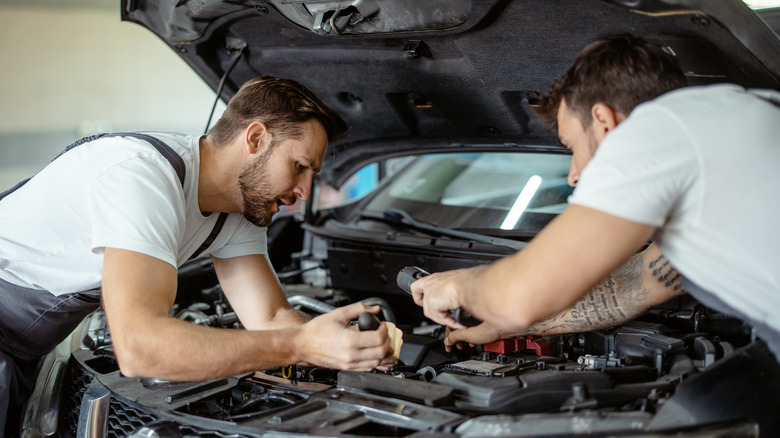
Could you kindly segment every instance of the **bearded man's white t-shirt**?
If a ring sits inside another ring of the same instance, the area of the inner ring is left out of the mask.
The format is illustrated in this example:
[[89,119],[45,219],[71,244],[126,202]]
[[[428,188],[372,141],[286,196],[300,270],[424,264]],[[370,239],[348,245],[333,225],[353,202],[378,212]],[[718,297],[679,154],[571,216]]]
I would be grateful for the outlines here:
[[[104,248],[109,247],[130,250],[149,255],[179,268],[195,252],[211,233],[219,214],[202,215],[198,205],[199,153],[199,137],[165,133],[147,133],[161,140],[179,154],[186,168],[183,186],[170,162],[148,142],[132,137],[104,137],[78,146],[56,158],[25,185],[5,198],[0,214],[0,279],[27,288],[47,290],[57,295],[100,288]],[[229,214],[216,240],[200,255],[227,258],[252,254],[266,254],[266,229],[257,227],[238,214]]]

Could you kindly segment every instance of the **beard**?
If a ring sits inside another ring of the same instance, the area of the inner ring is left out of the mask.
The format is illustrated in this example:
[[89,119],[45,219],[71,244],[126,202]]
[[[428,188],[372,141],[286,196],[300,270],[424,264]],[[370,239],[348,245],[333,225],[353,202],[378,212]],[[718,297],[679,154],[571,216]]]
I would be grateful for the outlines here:
[[[270,224],[274,214],[273,206],[281,201],[282,197],[275,197],[270,194],[271,190],[269,182],[270,177],[268,169],[268,161],[272,148],[269,149],[259,156],[253,161],[245,165],[239,177],[239,187],[244,206],[244,211],[243,215],[248,221],[257,226],[262,227],[266,227]],[[296,199],[294,196],[289,199],[290,206],[294,203]]]

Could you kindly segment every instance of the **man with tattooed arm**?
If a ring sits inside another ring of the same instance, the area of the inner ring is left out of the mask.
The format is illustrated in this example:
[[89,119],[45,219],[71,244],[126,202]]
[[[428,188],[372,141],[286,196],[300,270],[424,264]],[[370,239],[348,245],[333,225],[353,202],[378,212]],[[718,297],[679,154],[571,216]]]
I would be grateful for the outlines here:
[[[625,34],[602,38],[584,49],[566,74],[554,82],[538,112],[542,119],[558,132],[560,142],[573,153],[568,183],[576,188],[566,209],[520,252],[488,265],[433,274],[411,283],[414,298],[427,317],[450,328],[445,343],[449,348],[462,342],[480,344],[523,334],[554,334],[587,331],[618,325],[675,296],[687,292],[706,305],[747,321],[777,355],[780,350],[780,260],[775,249],[780,247],[780,233],[776,233],[776,219],[780,213],[780,200],[773,191],[780,186],[780,149],[776,144],[780,134],[780,94],[767,90],[749,90],[729,84],[689,87],[672,54],[639,38]],[[485,323],[471,328],[462,327],[448,312],[460,306]]]

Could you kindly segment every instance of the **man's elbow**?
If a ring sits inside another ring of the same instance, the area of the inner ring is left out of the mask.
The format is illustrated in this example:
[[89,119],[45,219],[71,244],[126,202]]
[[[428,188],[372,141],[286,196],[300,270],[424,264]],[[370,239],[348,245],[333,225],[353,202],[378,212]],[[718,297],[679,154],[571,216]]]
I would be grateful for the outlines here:
[[126,377],[148,377],[144,371],[147,368],[141,359],[140,355],[135,353],[132,348],[122,348],[115,344],[114,345],[114,351],[117,362],[117,364],[122,375]]
[[141,371],[143,366],[138,366],[131,361],[119,360],[118,358],[118,365],[121,375],[125,377],[134,378],[141,378],[148,377]]
[[118,366],[123,376],[140,378],[151,377],[164,378],[160,370],[155,369],[160,358],[155,359],[161,352],[153,353],[154,349],[132,336],[126,337],[120,340],[115,338],[113,342],[114,353],[117,360]]

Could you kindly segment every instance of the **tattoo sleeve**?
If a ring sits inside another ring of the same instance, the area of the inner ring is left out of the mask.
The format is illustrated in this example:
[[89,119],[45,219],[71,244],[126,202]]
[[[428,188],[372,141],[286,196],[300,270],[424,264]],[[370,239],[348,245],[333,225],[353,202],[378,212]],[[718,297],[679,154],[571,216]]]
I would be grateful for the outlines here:
[[525,329],[521,335],[530,334],[556,334],[589,331],[617,325],[625,322],[637,316],[649,308],[683,292],[680,275],[674,266],[655,248],[651,253],[643,252],[634,256],[625,264],[614,271],[568,309],[562,312]]

